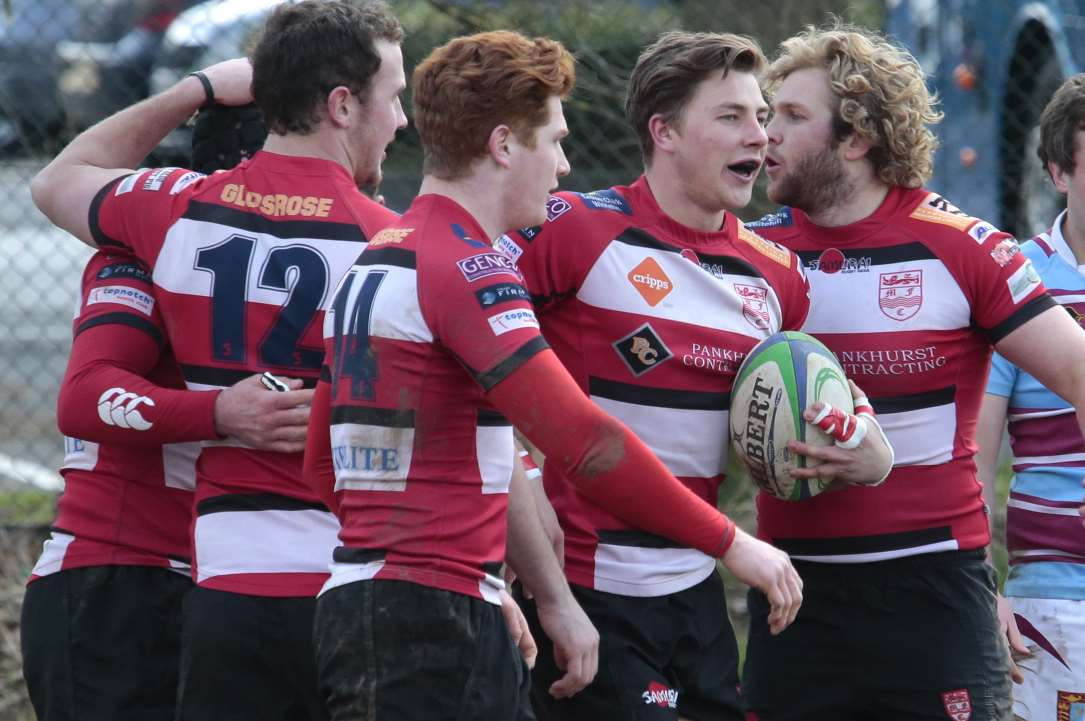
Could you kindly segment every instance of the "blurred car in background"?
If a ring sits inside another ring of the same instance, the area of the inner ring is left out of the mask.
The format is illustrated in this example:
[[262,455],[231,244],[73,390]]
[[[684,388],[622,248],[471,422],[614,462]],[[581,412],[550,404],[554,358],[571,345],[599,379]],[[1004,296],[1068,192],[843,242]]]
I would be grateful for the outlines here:
[[114,0],[96,3],[84,12],[80,27],[88,29],[78,33],[76,39],[59,41],[55,47],[60,69],[56,85],[69,130],[77,132],[148,95],[150,74],[168,28],[182,11],[199,4],[204,0]]
[[[150,93],[154,94],[167,89],[181,80],[186,74],[217,62],[245,55],[251,41],[274,7],[284,0],[208,0],[181,14],[167,30],[150,77]],[[191,152],[192,128],[187,124],[175,130],[159,145],[152,157],[155,165],[187,165]]]
[[147,94],[147,77],[167,26],[183,10],[203,0],[10,0],[11,16],[0,16],[0,151],[10,152],[44,147],[53,151],[58,143],[114,111]]

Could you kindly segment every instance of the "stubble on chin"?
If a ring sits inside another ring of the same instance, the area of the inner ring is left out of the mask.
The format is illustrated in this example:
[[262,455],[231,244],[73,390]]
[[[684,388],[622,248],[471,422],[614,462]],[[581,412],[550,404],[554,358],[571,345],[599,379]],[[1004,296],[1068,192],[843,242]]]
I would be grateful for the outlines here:
[[848,178],[842,163],[831,147],[818,151],[814,151],[800,158],[794,165],[794,169],[779,176],[771,182],[767,190],[768,197],[772,202],[799,209],[808,214],[818,214],[844,203],[853,193],[854,185]]

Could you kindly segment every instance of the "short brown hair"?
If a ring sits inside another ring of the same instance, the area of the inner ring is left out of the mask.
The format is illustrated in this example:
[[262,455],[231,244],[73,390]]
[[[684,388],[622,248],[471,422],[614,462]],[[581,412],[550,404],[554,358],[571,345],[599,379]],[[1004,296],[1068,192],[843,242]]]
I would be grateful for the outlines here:
[[471,164],[485,154],[489,136],[496,125],[507,124],[520,141],[531,146],[535,141],[535,130],[548,121],[547,100],[552,96],[567,97],[575,82],[574,59],[561,43],[543,36],[530,39],[512,31],[492,31],[454,39],[433,51],[414,71],[412,79],[413,120],[421,139],[424,154],[423,173],[447,179],[461,177],[468,172]]
[[834,140],[841,141],[854,132],[872,145],[868,155],[879,178],[889,185],[916,188],[928,181],[933,173],[933,154],[939,143],[927,125],[941,120],[942,114],[933,108],[936,101],[928,91],[922,69],[911,54],[872,31],[836,22],[822,30],[809,25],[805,31],[783,42],[779,56],[773,61],[765,77],[771,86],[778,84],[795,71],[810,68],[822,69],[828,73],[830,89],[837,101],[833,119]]
[[1054,163],[1063,173],[1072,174],[1075,170],[1076,135],[1079,130],[1085,129],[1085,72],[1068,78],[1057,90],[1043,111],[1040,120],[1040,143],[1036,151],[1046,171],[1049,163]]
[[731,71],[759,74],[765,67],[766,61],[758,43],[750,37],[720,33],[695,33],[672,31],[664,34],[642,52],[631,74],[625,106],[626,118],[636,133],[645,163],[652,160],[654,145],[649,128],[649,119],[659,113],[669,123],[680,123],[684,110],[693,96],[696,86],[714,72],[721,71],[724,77]]
[[253,68],[252,90],[256,103],[263,113],[269,131],[278,134],[309,134],[322,120],[322,106],[331,90],[343,85],[364,102],[367,98],[372,80],[380,68],[381,59],[374,45],[375,39],[398,43],[403,39],[403,30],[387,4],[381,0],[309,0],[296,4],[284,4],[277,7],[268,20],[250,55]]

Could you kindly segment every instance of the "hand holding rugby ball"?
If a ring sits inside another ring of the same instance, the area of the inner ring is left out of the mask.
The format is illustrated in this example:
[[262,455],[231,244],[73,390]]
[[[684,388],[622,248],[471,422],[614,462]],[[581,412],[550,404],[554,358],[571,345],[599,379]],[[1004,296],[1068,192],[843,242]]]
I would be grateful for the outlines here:
[[820,494],[831,482],[833,478],[795,479],[789,475],[788,468],[813,468],[821,461],[796,454],[788,449],[788,441],[795,440],[814,446],[832,445],[836,439],[816,425],[805,421],[802,414],[805,409],[816,402],[826,402],[844,414],[836,414],[839,422],[854,422],[853,398],[845,375],[836,357],[816,339],[801,332],[785,331],[773,335],[759,343],[747,356],[739,370],[732,391],[730,421],[732,446],[753,480],[769,494],[785,500],[802,500]]

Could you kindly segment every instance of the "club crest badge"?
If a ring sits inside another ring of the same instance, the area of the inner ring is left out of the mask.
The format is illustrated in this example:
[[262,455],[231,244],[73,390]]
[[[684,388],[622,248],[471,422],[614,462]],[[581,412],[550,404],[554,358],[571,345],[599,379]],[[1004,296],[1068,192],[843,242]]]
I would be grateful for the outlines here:
[[967,689],[957,689],[959,690],[949,691],[942,694],[943,704],[948,717],[954,721],[970,721],[972,711],[970,695]]
[[768,309],[768,294],[766,288],[756,286],[740,284],[734,284],[734,289],[743,303],[743,316],[751,325],[760,330],[768,330],[770,319]]
[[922,304],[923,296],[922,270],[907,270],[880,274],[879,283],[879,307],[883,314],[896,321],[904,321],[910,319],[918,313]]

